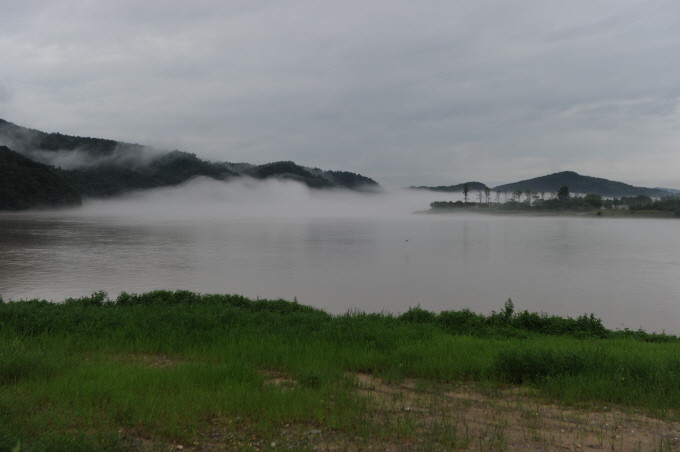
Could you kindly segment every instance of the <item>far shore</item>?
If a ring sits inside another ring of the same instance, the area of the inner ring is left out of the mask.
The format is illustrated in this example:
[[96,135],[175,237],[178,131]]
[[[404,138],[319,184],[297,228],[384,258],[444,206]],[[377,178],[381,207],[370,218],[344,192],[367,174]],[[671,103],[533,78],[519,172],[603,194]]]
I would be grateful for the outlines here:
[[518,216],[541,217],[567,216],[570,217],[587,217],[596,218],[600,217],[615,218],[659,218],[680,219],[676,212],[669,211],[649,210],[610,209],[590,210],[583,211],[579,210],[527,209],[506,209],[491,207],[457,207],[455,208],[432,208],[425,210],[413,212],[417,214],[457,214],[466,213],[492,215],[505,215]]

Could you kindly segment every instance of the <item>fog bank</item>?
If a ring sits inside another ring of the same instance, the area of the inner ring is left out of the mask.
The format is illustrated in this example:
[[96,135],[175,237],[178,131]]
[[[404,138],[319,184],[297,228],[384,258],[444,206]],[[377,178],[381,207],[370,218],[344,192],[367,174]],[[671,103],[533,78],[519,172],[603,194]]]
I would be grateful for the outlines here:
[[241,178],[226,182],[200,177],[176,187],[140,191],[117,198],[105,200],[86,200],[81,208],[74,211],[78,215],[108,216],[123,217],[128,219],[151,220],[157,219],[178,220],[197,218],[207,219],[234,218],[291,218],[360,218],[401,216],[427,209],[432,201],[457,199],[457,195],[405,189],[388,190],[382,193],[361,193],[348,190],[315,190],[297,182],[276,179],[264,180]]
[[133,146],[117,146],[112,152],[105,154],[96,154],[87,149],[63,150],[52,151],[37,149],[29,149],[20,151],[21,154],[35,161],[66,170],[70,170],[109,165],[131,168],[137,168],[147,166],[162,155],[167,154],[167,151],[157,150],[149,147]]

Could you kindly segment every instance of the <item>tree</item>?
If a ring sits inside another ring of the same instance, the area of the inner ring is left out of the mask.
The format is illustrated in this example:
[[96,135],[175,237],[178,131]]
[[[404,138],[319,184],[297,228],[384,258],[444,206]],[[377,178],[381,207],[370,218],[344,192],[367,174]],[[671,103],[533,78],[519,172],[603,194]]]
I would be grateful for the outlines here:
[[603,201],[602,196],[601,196],[597,194],[587,194],[583,199],[586,203],[597,209],[601,208],[603,205]]
[[557,194],[557,198],[562,201],[570,199],[570,195],[568,186],[563,186],[561,187],[560,187]]
[[466,182],[463,186],[464,201],[467,205],[468,200],[469,188],[469,184],[467,183]]
[[491,189],[487,187],[484,190],[486,201],[487,206],[489,204],[489,200],[491,192]]

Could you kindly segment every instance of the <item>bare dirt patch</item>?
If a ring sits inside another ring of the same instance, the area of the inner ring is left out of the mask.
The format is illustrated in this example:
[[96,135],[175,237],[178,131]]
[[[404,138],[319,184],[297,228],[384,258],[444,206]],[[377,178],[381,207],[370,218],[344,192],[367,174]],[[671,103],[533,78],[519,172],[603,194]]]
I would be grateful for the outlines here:
[[[258,435],[249,427],[250,421],[239,417],[210,419],[198,438],[189,444],[155,444],[149,448],[143,446],[137,450],[234,451],[246,450],[253,451],[277,450],[296,451],[437,451],[444,450],[477,451],[557,451],[561,450],[656,451],[680,451],[680,422],[654,418],[644,413],[607,406],[579,407],[564,406],[546,400],[533,390],[524,387],[490,388],[469,384],[440,384],[409,379],[396,383],[388,382],[371,375],[361,373],[346,376],[355,383],[357,393],[366,400],[366,415],[357,420],[357,426],[347,430],[331,429],[325,426],[290,422],[275,427],[269,436]],[[285,390],[297,390],[297,381],[275,370],[265,370],[265,383],[279,386]]]
[[[361,392],[375,401],[384,418],[410,418],[417,436],[430,434],[433,445],[447,446],[447,434],[449,450],[573,450],[664,451],[680,450],[680,423],[656,419],[643,413],[604,406],[585,409],[565,406],[547,402],[532,390],[520,387],[490,390],[461,384],[428,386],[415,380],[406,380],[398,384],[389,384],[368,374],[358,374],[356,378]],[[431,435],[432,429],[443,431],[444,435]]]

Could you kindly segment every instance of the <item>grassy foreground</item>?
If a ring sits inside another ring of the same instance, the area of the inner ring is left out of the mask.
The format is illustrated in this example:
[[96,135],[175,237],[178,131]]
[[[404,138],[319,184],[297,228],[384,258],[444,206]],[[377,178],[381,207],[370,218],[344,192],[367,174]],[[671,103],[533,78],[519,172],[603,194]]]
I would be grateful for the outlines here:
[[[500,312],[483,315],[464,310],[433,313],[415,307],[400,316],[356,312],[335,316],[291,301],[250,300],[237,296],[158,291],[139,295],[123,294],[111,301],[102,293],[57,304],[44,301],[0,302],[0,451],[173,450],[363,450],[373,447],[379,450],[508,450],[524,441],[549,449],[559,438],[542,436],[544,418],[554,409],[556,422],[568,411],[642,413],[649,426],[659,419],[673,432],[677,425],[680,402],[680,340],[674,336],[650,334],[640,331],[609,331],[592,315],[571,319],[526,312],[515,313],[509,300]],[[601,423],[600,431],[584,417],[593,430],[569,440],[575,449],[586,439],[615,450],[619,440]],[[641,450],[676,450],[671,434],[638,441]],[[504,422],[486,423],[473,419],[498,416],[509,413]],[[525,420],[521,432],[514,427],[514,418]]]

